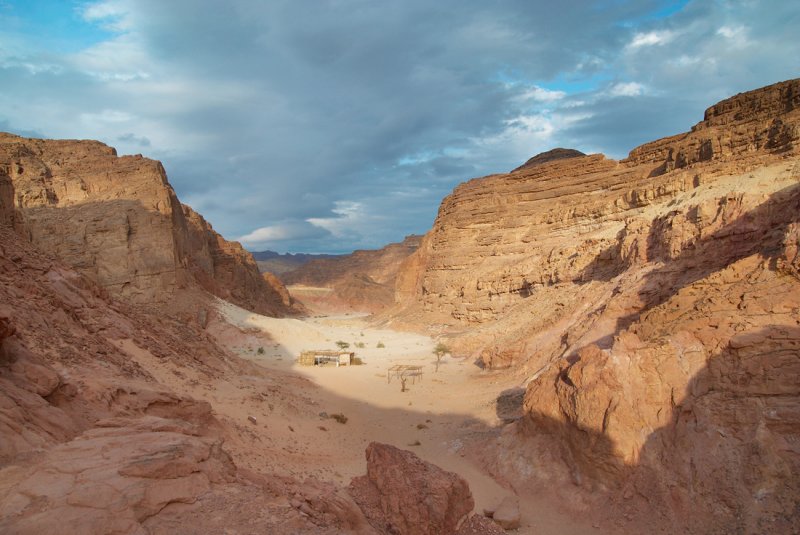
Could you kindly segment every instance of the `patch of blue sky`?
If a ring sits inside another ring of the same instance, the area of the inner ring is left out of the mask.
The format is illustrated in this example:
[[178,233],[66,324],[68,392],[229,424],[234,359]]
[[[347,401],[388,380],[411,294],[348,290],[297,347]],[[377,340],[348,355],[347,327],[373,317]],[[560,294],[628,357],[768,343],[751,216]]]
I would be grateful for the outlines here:
[[545,84],[540,84],[540,86],[548,90],[555,91],[561,91],[569,95],[574,95],[595,92],[614,78],[611,73],[600,72],[588,76],[571,73],[564,73],[560,74],[551,81]]
[[402,166],[410,166],[417,165],[428,162],[436,157],[438,153],[431,151],[424,151],[411,155],[407,155],[402,157],[397,160],[397,165]]
[[627,18],[618,22],[617,26],[628,28],[635,28],[643,24],[650,23],[662,20],[667,19],[678,13],[682,10],[689,4],[691,0],[671,0],[665,1],[657,2],[657,6],[654,10],[642,14],[636,17]]
[[57,50],[62,53],[74,53],[112,38],[117,34],[99,21],[88,21],[81,15],[88,2],[73,0],[0,0],[0,21],[4,21],[3,26],[27,42],[30,50]]
[[562,72],[552,79],[545,81],[528,79],[521,75],[512,71],[499,71],[493,76],[493,81],[511,87],[531,88],[536,87],[552,92],[562,92],[569,96],[596,91],[605,85],[614,78],[613,74],[608,72],[598,72],[588,75],[577,72]]
[[681,0],[677,1],[667,2],[662,8],[657,10],[650,15],[650,19],[662,19],[670,17],[675,14],[681,11],[691,0]]

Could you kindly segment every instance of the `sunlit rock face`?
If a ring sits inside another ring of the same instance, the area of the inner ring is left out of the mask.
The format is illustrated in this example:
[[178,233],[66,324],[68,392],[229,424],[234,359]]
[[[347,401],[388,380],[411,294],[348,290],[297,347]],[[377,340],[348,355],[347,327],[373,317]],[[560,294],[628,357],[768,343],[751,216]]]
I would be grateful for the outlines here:
[[793,80],[734,96],[711,107],[691,131],[640,146],[621,162],[594,155],[552,160],[460,184],[443,202],[434,226],[401,270],[396,293],[398,320],[443,324],[460,333],[451,344],[491,368],[510,367],[528,382],[522,420],[511,426],[487,456],[497,472],[521,485],[561,480],[589,489],[624,490],[628,503],[617,505],[632,518],[654,512],[696,532],[784,532],[798,522],[800,451],[794,446],[800,439],[800,275],[798,252],[800,209],[800,80]]
[[96,141],[48,140],[28,139],[0,133],[0,195],[14,207],[4,219],[12,223],[32,242],[95,280],[113,295],[138,303],[166,302],[174,298],[176,291],[189,287],[200,287],[251,310],[272,315],[286,314],[290,309],[281,301],[280,288],[261,277],[253,258],[238,243],[226,241],[198,214],[178,201],[161,163],[138,155],[118,157],[114,149]]

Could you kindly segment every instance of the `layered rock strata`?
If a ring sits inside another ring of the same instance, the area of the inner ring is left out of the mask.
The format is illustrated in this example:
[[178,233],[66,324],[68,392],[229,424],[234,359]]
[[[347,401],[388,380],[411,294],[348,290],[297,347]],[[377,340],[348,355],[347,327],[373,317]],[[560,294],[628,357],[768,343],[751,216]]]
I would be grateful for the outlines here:
[[[371,533],[357,506],[327,483],[305,484],[273,474],[260,475],[238,469],[222,444],[240,451],[246,430],[212,408],[210,403],[186,393],[194,385],[196,394],[219,385],[231,391],[259,388],[282,414],[304,402],[292,396],[291,387],[278,391],[274,376],[223,351],[201,326],[190,320],[151,315],[125,303],[110,300],[104,288],[33,247],[5,225],[0,225],[0,532],[21,534],[60,533],[219,533],[229,529],[284,534]],[[285,504],[287,494],[305,499],[303,513]],[[0,205],[0,218],[10,218],[11,204]],[[259,455],[270,455],[270,450],[259,443]]]
[[0,174],[5,178],[0,193],[4,205],[10,202],[14,209],[6,218],[32,242],[95,280],[112,294],[136,303],[169,302],[180,289],[198,286],[253,311],[273,315],[287,314],[290,310],[279,296],[280,289],[262,278],[253,259],[238,243],[225,241],[201,216],[179,202],[160,163],[138,155],[118,157],[114,149],[98,142],[26,139],[9,134],[0,134]]
[[798,229],[800,214],[800,80],[792,80],[732,97],[712,107],[690,132],[642,145],[621,162],[594,155],[552,161],[462,183],[443,201],[435,225],[399,272],[396,297],[400,305],[387,316],[390,321],[423,324],[452,333],[451,347],[462,353],[472,352],[486,367],[511,367],[527,384],[523,418],[510,426],[484,459],[497,475],[520,487],[545,488],[560,481],[583,488],[611,491],[618,518],[659,518],[688,532],[785,532],[797,524],[800,489],[792,475],[800,469],[800,453],[796,448],[800,400]]

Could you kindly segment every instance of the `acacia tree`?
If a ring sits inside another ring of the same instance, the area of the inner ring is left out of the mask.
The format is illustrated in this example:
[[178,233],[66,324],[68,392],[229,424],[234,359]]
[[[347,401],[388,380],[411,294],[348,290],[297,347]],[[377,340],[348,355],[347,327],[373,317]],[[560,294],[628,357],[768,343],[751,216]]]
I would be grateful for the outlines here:
[[433,350],[433,352],[437,358],[436,363],[436,373],[438,370],[442,357],[446,354],[450,353],[449,348],[443,343],[439,341]]
[[336,342],[336,344],[341,350],[345,350],[349,348],[350,346],[350,344],[341,340],[340,340]]

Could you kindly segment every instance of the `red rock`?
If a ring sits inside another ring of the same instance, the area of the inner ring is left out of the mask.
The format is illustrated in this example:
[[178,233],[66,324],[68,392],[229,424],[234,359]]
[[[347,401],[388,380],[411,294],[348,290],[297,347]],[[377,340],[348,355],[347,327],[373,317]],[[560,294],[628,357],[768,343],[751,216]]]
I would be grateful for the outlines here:
[[457,351],[481,358],[487,368],[511,367],[528,378],[523,418],[505,429],[484,457],[491,470],[519,488],[539,489],[575,484],[575,495],[603,510],[611,521],[640,521],[645,529],[662,520],[666,529],[689,532],[790,533],[798,522],[800,483],[789,474],[800,473],[800,459],[794,447],[800,416],[798,329],[800,322],[800,186],[800,78],[731,97],[708,109],[704,119],[688,132],[636,147],[627,159],[617,162],[596,154],[552,161],[506,174],[477,178],[460,185],[443,201],[433,227],[397,275],[397,306],[387,318],[422,329],[453,330],[449,345]]
[[355,478],[351,481],[350,492],[372,525],[381,532],[408,535],[454,534],[461,520],[473,509],[474,503],[468,485],[460,476],[443,470],[420,459],[414,453],[388,445],[373,442],[366,448],[367,475]]
[[34,243],[94,280],[114,295],[139,303],[167,303],[174,299],[175,293],[188,287],[199,287],[250,310],[271,315],[281,315],[293,312],[281,299],[282,285],[277,281],[262,278],[251,255],[237,243],[223,240],[200,215],[179,202],[160,163],[138,155],[118,157],[114,149],[98,142],[27,139],[9,134],[0,134],[0,167],[8,172],[0,172],[0,195],[12,201],[0,217],[0,221],[11,223]]

